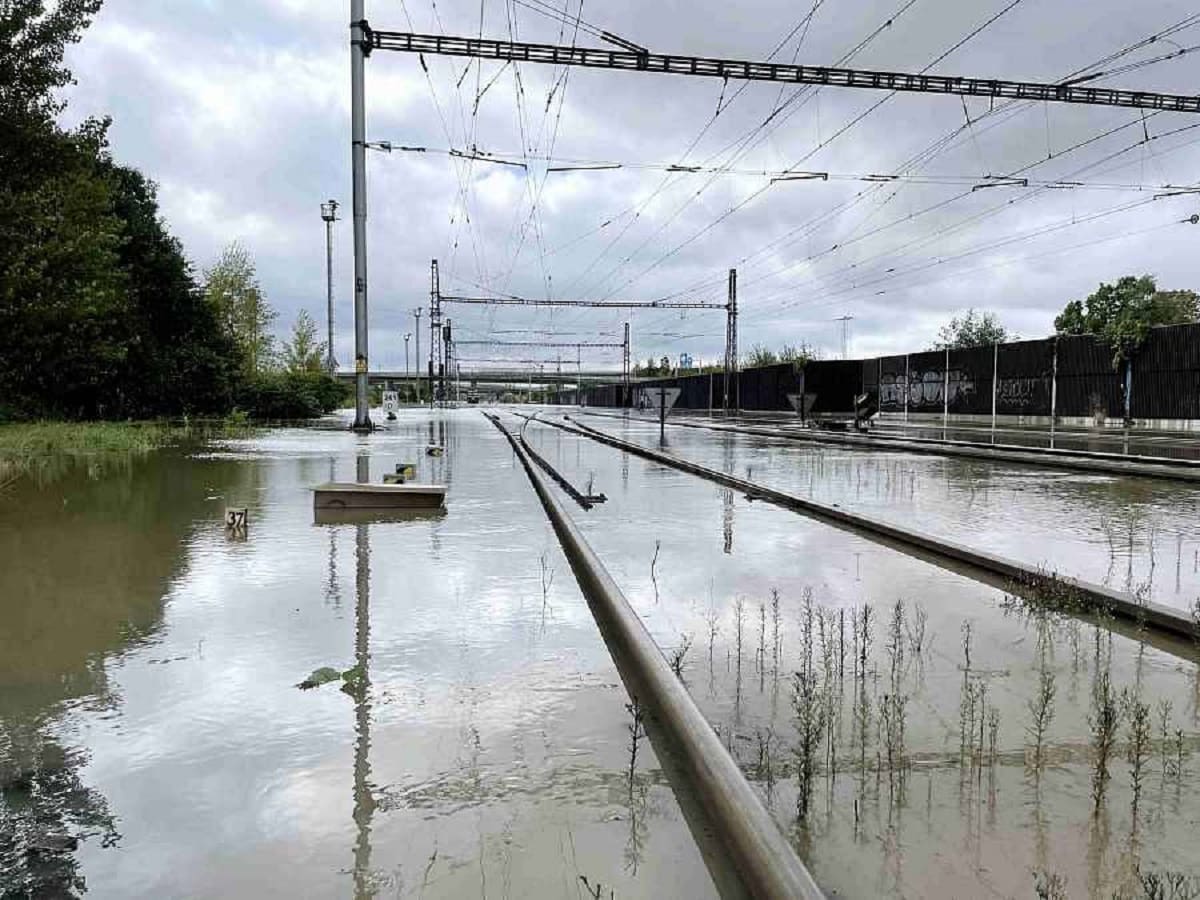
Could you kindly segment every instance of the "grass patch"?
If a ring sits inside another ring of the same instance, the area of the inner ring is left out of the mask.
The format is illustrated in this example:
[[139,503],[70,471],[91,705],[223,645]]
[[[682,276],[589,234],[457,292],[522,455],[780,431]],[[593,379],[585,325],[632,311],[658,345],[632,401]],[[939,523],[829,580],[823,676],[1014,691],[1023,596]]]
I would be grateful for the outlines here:
[[128,454],[148,453],[169,446],[199,442],[213,438],[243,436],[251,431],[243,418],[195,421],[72,422],[50,421],[0,424],[0,489],[34,470],[42,460],[58,455],[117,453]]

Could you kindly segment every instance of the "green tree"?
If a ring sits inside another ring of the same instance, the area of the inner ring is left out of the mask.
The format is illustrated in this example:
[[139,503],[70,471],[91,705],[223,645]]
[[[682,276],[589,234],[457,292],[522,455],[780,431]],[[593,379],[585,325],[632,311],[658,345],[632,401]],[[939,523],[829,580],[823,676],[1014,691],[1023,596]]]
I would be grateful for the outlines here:
[[129,348],[121,378],[122,414],[133,416],[191,413],[222,413],[231,407],[241,362],[236,345],[222,328],[213,305],[205,298],[179,241],[168,232],[158,210],[156,186],[135,169],[110,164],[109,179],[113,195],[114,210],[124,225],[118,256],[126,276],[129,307]]
[[325,343],[319,342],[317,325],[307,310],[301,310],[293,325],[291,339],[283,345],[281,356],[283,365],[288,372],[296,373],[303,372],[321,372],[324,368],[323,360],[325,351]]
[[1200,296],[1189,290],[1159,291],[1152,275],[1123,276],[1114,284],[1103,283],[1083,301],[1075,300],[1068,303],[1055,321],[1056,331],[1061,334],[1093,334],[1100,338],[1112,349],[1114,369],[1134,354],[1144,341],[1151,327],[1196,322],[1200,317]]
[[30,177],[45,175],[60,167],[62,154],[71,155],[72,147],[55,124],[56,118],[67,105],[56,93],[74,81],[64,62],[66,48],[78,40],[102,4],[102,0],[58,0],[47,7],[45,0],[0,0],[0,121],[5,125],[0,131],[0,170],[3,187],[17,189]]
[[0,402],[12,413],[95,417],[112,408],[117,376],[123,365],[128,341],[126,278],[118,266],[122,224],[113,213],[110,188],[82,149],[63,156],[69,163],[51,177],[29,181],[19,190],[0,193],[6,214],[0,218]]
[[802,344],[798,347],[790,344],[784,344],[781,348],[778,354],[778,360],[782,363],[791,363],[802,366],[809,361],[817,358],[817,354],[814,349],[810,347],[806,344]]
[[658,365],[653,357],[649,357],[644,365],[635,365],[634,370],[634,374],[645,376],[653,376],[659,374]]
[[252,376],[272,367],[274,339],[270,330],[278,315],[262,293],[257,280],[255,265],[248,251],[235,240],[227,246],[214,266],[205,272],[205,295],[215,309],[228,334],[233,338],[241,353],[247,375]]
[[960,349],[987,346],[1015,339],[1015,335],[1009,332],[1001,323],[996,315],[990,312],[978,312],[972,308],[962,317],[954,317],[938,331],[938,339],[933,349]]
[[779,363],[779,358],[776,353],[760,343],[756,343],[744,359],[744,365],[748,367],[760,367],[773,365]]

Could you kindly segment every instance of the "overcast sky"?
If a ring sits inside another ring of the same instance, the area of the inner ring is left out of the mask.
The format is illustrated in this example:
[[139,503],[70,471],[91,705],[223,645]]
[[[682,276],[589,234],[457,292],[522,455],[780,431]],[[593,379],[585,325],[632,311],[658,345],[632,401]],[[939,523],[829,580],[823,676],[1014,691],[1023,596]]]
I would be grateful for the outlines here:
[[[991,105],[987,100],[827,88],[821,91],[696,78],[431,58],[378,51],[367,62],[368,138],[429,151],[368,155],[371,368],[402,368],[413,307],[428,305],[430,259],[439,258],[444,292],[594,299],[723,299],[728,268],[738,268],[741,346],[809,343],[831,358],[841,354],[841,316],[848,316],[851,356],[925,349],[940,324],[969,307],[991,310],[1024,338],[1045,335],[1064,303],[1126,273],[1153,273],[1163,287],[1200,287],[1200,227],[1181,222],[1200,208],[1197,194],[1154,199],[1163,186],[1200,182],[1200,116],[1049,104]],[[352,360],[348,2],[309,0],[110,0],[70,59],[78,81],[66,120],[110,113],[113,154],[157,180],[166,221],[201,270],[234,238],[251,250],[283,333],[302,307],[325,321],[323,199],[337,198],[347,216],[335,229],[336,352],[344,366]],[[584,0],[582,21],[661,52],[826,64],[920,72],[1006,7],[1011,8],[929,69],[933,73],[1057,81],[1195,14],[1194,0],[1017,0],[821,0],[756,2]],[[554,340],[519,329],[558,331],[566,342],[619,340],[621,324],[631,318],[636,356],[720,357],[724,340],[723,312],[619,312],[458,306],[450,308],[459,339]],[[600,40],[535,11],[545,0],[367,0],[367,19],[377,29],[600,45]],[[1199,50],[1091,83],[1194,94],[1200,82]],[[1200,44],[1200,16],[1195,25],[1101,66],[1105,71]],[[555,358],[558,350],[463,347],[462,358]],[[771,183],[771,174],[790,168],[828,174],[830,178]],[[450,157],[472,146],[526,167]],[[582,359],[596,367],[619,366],[619,353],[590,349]],[[546,173],[574,162],[621,164],[621,169]],[[730,171],[665,172],[672,163]],[[994,183],[1017,172],[1029,185]],[[860,180],[904,173],[906,181]]]

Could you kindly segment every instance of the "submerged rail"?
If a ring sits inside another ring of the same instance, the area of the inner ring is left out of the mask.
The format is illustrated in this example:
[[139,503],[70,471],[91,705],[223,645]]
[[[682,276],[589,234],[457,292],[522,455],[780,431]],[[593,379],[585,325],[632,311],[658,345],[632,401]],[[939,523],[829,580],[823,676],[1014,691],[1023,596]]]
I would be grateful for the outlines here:
[[[1200,462],[1185,459],[1140,456],[1132,457],[1108,452],[1061,448],[1037,448],[1011,444],[997,445],[944,439],[881,435],[860,435],[800,432],[754,425],[732,425],[668,420],[668,425],[727,433],[742,434],[799,442],[826,444],[883,451],[920,453],[943,456],[953,456],[1068,470],[1172,480],[1200,484]],[[589,415],[613,418],[624,418],[613,414],[588,411]]]
[[[579,490],[573,485],[530,445],[524,436],[524,425],[517,437],[522,446],[532,459],[538,465],[583,509],[590,510],[595,504],[606,502],[607,498],[604,494],[591,494],[589,485],[589,493],[585,493]],[[536,419],[536,415],[526,418],[526,424]]]
[[565,417],[571,426],[547,420],[538,421],[735,489],[754,499],[763,500],[858,532],[874,538],[883,538],[909,548],[1009,579],[1014,586],[1056,597],[1063,603],[1081,603],[1128,621],[1188,640],[1200,638],[1200,626],[1182,612],[1160,604],[1140,601],[1133,596],[1081,579],[1049,573],[1018,561],[830,505],[793,495],[618,438]]
[[823,894],[672,669],[633,608],[558,501],[526,451],[496,415],[485,414],[507,438],[521,462],[553,526],[582,591],[613,651],[631,694],[642,703],[672,743],[690,785],[717,834],[717,842],[736,871],[742,893],[755,898],[799,898],[822,900]]

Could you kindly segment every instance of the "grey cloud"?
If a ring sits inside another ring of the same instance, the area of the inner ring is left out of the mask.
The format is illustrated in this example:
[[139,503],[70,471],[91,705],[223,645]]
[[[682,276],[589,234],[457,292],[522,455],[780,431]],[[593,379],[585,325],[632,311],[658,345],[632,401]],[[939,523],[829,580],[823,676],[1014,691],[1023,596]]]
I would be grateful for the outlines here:
[[[912,219],[914,213],[963,191],[963,186],[829,181],[778,184],[702,235],[700,230],[762,186],[764,179],[723,175],[697,198],[709,175],[675,177],[612,247],[629,217],[605,221],[650,197],[665,177],[661,171],[637,170],[550,176],[532,219],[529,192],[542,182],[537,163],[528,184],[516,170],[426,153],[370,156],[371,357],[375,366],[400,367],[412,307],[427,303],[430,258],[440,259],[447,288],[476,292],[475,284],[527,295],[579,290],[649,299],[700,284],[693,296],[720,299],[728,267],[739,266],[743,346],[806,341],[833,355],[841,345],[837,316],[853,314],[853,351],[869,353],[922,349],[939,323],[968,306],[995,310],[1023,336],[1045,334],[1063,303],[1127,272],[1152,272],[1167,286],[1192,286],[1196,228],[1178,223],[1197,207],[1194,197],[1172,198],[1002,247],[999,240],[1154,195],[1150,192],[989,188]],[[157,4],[111,0],[71,58],[79,81],[68,117],[112,113],[114,153],[161,182],[163,211],[199,265],[209,264],[227,240],[241,236],[257,256],[262,284],[281,314],[281,332],[302,307],[324,319],[324,246],[318,204],[335,196],[349,214],[347,4],[273,0]],[[1137,112],[1056,106],[988,117],[988,102],[935,96],[894,96],[836,140],[836,131],[882,98],[874,92],[825,90],[773,117],[778,128],[736,164],[739,168],[774,170],[793,164],[831,173],[886,173],[970,119],[976,123],[920,173],[948,175],[997,175],[1039,162],[1029,178],[1063,178],[1149,136],[1192,123],[1182,115],[1141,116]],[[559,73],[526,65],[520,71],[529,144],[544,154],[562,95],[555,157],[675,163],[740,84],[575,69],[557,89],[545,120],[546,98]],[[439,149],[473,140],[485,151],[521,153],[516,74],[498,64],[427,59],[441,116],[416,58],[378,52],[368,63],[369,136]],[[1193,12],[1186,2],[1124,3],[1102,0],[1086,7],[1026,0],[936,67],[939,73],[1055,79]],[[657,50],[763,58],[811,7],[773,0],[751,5],[696,2],[584,4],[585,18]],[[920,0],[855,59],[855,66],[920,70],[1003,5]],[[1195,181],[1199,129],[1138,147],[1077,178],[1149,185]],[[637,357],[684,351],[709,359],[720,356],[724,324],[719,313],[642,312],[633,317]],[[898,10],[900,3],[848,0],[817,9],[798,59],[830,64]],[[459,308],[450,311],[463,334],[524,327],[619,330],[626,313]],[[774,85],[752,84],[712,122],[686,161],[710,161],[769,116],[782,92]],[[397,29],[438,30],[430,0],[368,0],[368,16],[376,27]],[[338,357],[352,358],[350,228],[337,226]],[[1200,72],[1195,56],[1123,74],[1121,85],[1187,92]],[[479,4],[440,2],[436,7],[447,33],[477,34]],[[512,7],[522,39],[556,41],[559,26],[519,5]],[[485,2],[485,35],[508,36],[505,3]],[[760,251],[841,203],[851,204],[803,237]],[[1043,158],[1124,122],[1132,127],[1059,159]],[[456,197],[466,179],[470,228]],[[472,117],[477,77],[489,87]],[[701,338],[662,338],[648,333],[703,334]],[[997,204],[1002,212],[959,226]]]

